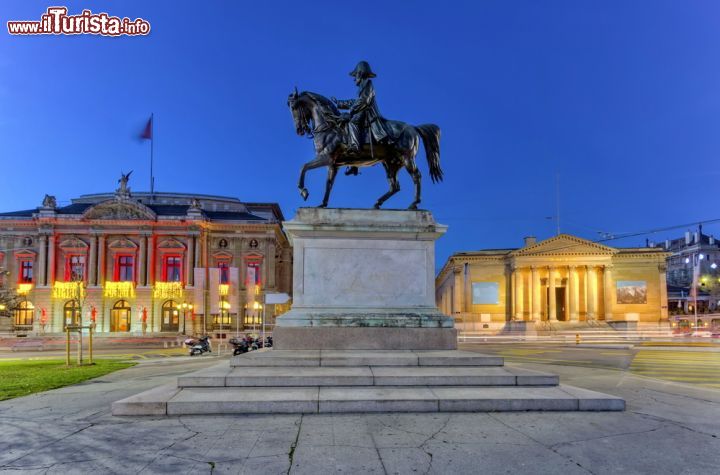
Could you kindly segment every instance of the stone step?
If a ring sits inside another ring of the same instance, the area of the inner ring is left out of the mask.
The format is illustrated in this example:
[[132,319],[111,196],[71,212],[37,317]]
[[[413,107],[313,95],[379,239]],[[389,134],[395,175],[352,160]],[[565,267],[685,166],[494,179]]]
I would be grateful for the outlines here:
[[232,358],[230,365],[234,367],[270,367],[274,366],[285,367],[348,366],[354,367],[361,366],[401,366],[405,367],[420,366],[501,366],[505,363],[503,357],[484,355],[467,351],[450,350],[452,351],[374,350],[274,350],[270,349],[246,353]]
[[168,415],[248,414],[267,413],[356,413],[379,412],[461,412],[514,411],[622,411],[625,407],[625,400],[613,396],[565,385],[548,387],[435,387],[420,386],[390,387],[367,386],[357,387],[296,387],[272,388],[266,387],[240,388],[236,387],[164,389],[165,393],[152,390],[112,403],[113,415],[159,415],[163,412]]
[[261,387],[358,386],[550,386],[559,384],[559,379],[556,375],[512,368],[472,366],[442,367],[438,366],[397,367],[393,366],[326,367],[229,367],[222,365],[178,377],[178,387]]

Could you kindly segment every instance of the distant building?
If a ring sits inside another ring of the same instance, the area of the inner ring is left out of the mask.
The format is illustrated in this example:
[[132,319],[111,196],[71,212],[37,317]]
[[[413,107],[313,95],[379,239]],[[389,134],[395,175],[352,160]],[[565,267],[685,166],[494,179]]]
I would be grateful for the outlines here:
[[720,242],[711,235],[702,234],[702,226],[700,226],[696,232],[686,231],[682,238],[664,241],[659,243],[649,242],[649,247],[661,248],[670,254],[667,260],[667,280],[669,285],[688,288],[692,285],[693,273],[693,256],[703,255],[703,259],[697,259],[700,275],[720,277]]
[[503,328],[508,321],[532,323],[536,326],[579,324],[598,321],[612,322],[618,326],[627,326],[626,322],[655,325],[668,320],[665,272],[665,259],[669,255],[660,248],[614,248],[569,235],[562,234],[538,243],[534,238],[526,238],[524,247],[513,249],[493,249],[456,253],[449,258],[436,278],[436,298],[439,308],[447,314],[455,317],[459,329],[468,331],[489,328]]
[[235,198],[181,193],[131,193],[124,176],[116,192],[81,196],[65,206],[58,206],[54,197],[46,195],[42,205],[35,209],[0,213],[0,285],[19,292],[22,297],[15,307],[3,310],[11,319],[15,333],[62,332],[67,323],[95,321],[97,331],[104,334],[199,333],[216,329],[257,328],[259,317],[257,309],[265,292],[291,292],[291,250],[281,227],[283,216],[276,203],[245,203]]
[[699,326],[713,326],[720,327],[720,317],[710,314],[718,312],[720,297],[720,242],[712,235],[704,235],[701,224],[695,232],[686,231],[683,237],[658,243],[648,242],[648,247],[659,248],[669,253],[667,260],[667,272],[669,311],[675,324],[689,325],[691,323],[686,316],[695,316],[695,299],[692,295],[693,274],[695,266],[697,267],[698,281],[697,310],[700,315],[698,320]]

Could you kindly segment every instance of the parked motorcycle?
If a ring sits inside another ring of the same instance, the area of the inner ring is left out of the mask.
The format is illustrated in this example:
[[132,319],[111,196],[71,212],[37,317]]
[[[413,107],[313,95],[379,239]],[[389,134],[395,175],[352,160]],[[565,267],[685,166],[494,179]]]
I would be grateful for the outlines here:
[[206,352],[212,352],[211,346],[209,340],[209,336],[202,336],[196,340],[191,338],[185,339],[184,344],[189,347],[189,352],[190,356],[200,355]]
[[244,338],[233,338],[228,341],[233,347],[233,355],[239,355],[248,352],[250,349],[247,340]]

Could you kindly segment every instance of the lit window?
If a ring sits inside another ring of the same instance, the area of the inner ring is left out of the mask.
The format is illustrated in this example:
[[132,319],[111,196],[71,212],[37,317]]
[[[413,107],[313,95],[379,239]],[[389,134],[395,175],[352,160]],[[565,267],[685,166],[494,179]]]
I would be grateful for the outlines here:
[[20,278],[19,283],[33,283],[33,262],[30,260],[20,260]]
[[18,326],[32,326],[33,322],[34,310],[34,305],[28,301],[24,301],[20,302],[14,313],[15,325]]
[[182,269],[181,258],[177,256],[166,256],[165,259],[165,280],[169,282],[178,282],[182,280]]
[[126,256],[118,256],[117,261],[117,270],[118,274],[117,279],[119,281],[134,281],[134,260],[133,256]]

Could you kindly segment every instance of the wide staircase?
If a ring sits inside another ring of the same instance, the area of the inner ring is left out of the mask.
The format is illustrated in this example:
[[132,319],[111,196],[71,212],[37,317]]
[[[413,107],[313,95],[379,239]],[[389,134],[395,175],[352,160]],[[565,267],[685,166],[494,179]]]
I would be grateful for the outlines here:
[[621,411],[626,407],[623,399],[596,392],[560,384],[556,375],[504,366],[503,358],[462,351],[425,351],[261,350],[234,357],[215,366],[179,377],[176,384],[161,387],[112,403],[113,415],[175,415],[208,414],[416,412],[489,411]]

